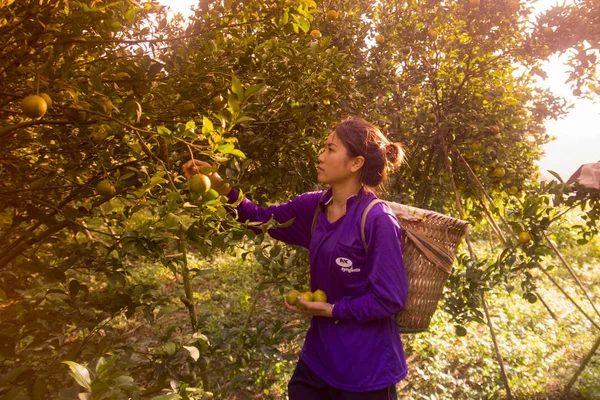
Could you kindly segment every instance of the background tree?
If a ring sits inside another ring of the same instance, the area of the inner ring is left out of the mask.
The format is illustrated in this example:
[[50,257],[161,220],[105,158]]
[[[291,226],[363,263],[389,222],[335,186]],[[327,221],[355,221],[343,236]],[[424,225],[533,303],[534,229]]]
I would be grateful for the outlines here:
[[600,46],[600,9],[598,3],[590,0],[578,0],[570,4],[558,5],[541,14],[536,22],[536,28],[531,34],[531,42],[546,47],[550,53],[569,54],[567,65],[571,68],[567,82],[572,82],[573,95],[594,98],[600,93],[599,77],[597,67],[598,53]]

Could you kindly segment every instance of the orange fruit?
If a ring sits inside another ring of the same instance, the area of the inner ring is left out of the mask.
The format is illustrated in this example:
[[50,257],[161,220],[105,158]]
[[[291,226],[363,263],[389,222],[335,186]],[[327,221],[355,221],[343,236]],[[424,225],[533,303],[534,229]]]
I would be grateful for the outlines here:
[[43,117],[47,111],[48,105],[44,99],[44,98],[38,95],[31,95],[24,98],[21,103],[21,108],[24,114],[30,118],[35,119]]
[[189,187],[190,191],[197,193],[205,193],[210,190],[211,184],[209,177],[203,174],[198,174],[192,176],[189,181]]
[[428,34],[429,38],[433,41],[436,41],[438,37],[438,32],[436,30],[432,29],[431,28],[428,32]]
[[51,98],[48,94],[44,93],[40,93],[39,96],[43,98],[46,101],[47,105],[47,109],[49,109],[51,108],[53,103]]
[[338,15],[338,12],[335,10],[329,10],[326,15],[327,15],[327,19],[332,20],[337,19]]
[[498,167],[494,169],[493,174],[495,177],[500,178],[504,177],[506,175],[506,171],[505,169],[501,167]]
[[381,34],[379,34],[375,36],[375,40],[378,45],[380,45],[384,44],[385,40],[385,37]]
[[313,301],[316,302],[327,302],[327,296],[325,292],[319,289],[314,292],[313,293]]
[[[304,292],[300,294],[300,298],[301,296],[305,301],[310,302],[314,301],[313,300],[313,296],[311,292],[309,290],[308,292]],[[306,310],[307,308],[302,305],[298,302],[296,305],[296,307],[302,310]]]
[[521,232],[518,239],[519,239],[519,242],[524,244],[529,242],[532,238],[531,234],[529,232],[523,231],[525,232]]
[[316,39],[321,37],[321,32],[319,30],[315,29],[316,30],[312,30],[310,33],[311,36]]
[[110,196],[114,195],[115,191],[115,189],[111,182],[107,179],[100,181],[96,186],[96,191],[99,195],[104,196]]
[[478,142],[475,142],[470,145],[471,150],[476,151],[480,151],[482,148],[482,144]]
[[297,290],[292,290],[286,294],[286,300],[287,304],[294,306],[297,304],[297,299],[300,295],[300,292]]

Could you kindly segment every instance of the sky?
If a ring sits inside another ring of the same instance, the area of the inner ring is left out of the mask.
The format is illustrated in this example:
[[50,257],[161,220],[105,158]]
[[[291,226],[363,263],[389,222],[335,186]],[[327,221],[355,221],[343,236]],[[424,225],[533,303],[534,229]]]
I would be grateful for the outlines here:
[[[582,164],[600,161],[600,101],[594,104],[589,100],[572,97],[570,86],[566,84],[567,74],[564,59],[554,55],[545,65],[544,69],[548,76],[545,80],[538,79],[539,86],[552,90],[555,94],[566,98],[573,106],[565,117],[557,121],[551,120],[546,122],[547,133],[556,139],[545,145],[544,150],[545,154],[538,163],[543,176],[548,176],[547,170],[555,171],[564,179],[568,179],[578,168]],[[197,4],[197,0],[158,0],[163,4],[167,5],[175,12],[179,12],[185,17],[191,15],[190,8]],[[535,4],[535,10],[539,12],[557,4],[559,0],[538,0]],[[573,0],[560,0],[560,4],[573,2]]]

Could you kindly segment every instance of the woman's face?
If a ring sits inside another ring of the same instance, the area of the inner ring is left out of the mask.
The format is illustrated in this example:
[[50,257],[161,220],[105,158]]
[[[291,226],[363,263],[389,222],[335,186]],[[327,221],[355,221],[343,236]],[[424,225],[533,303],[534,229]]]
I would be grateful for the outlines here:
[[319,182],[331,185],[344,182],[350,179],[358,179],[358,172],[364,161],[364,157],[349,158],[346,148],[336,134],[333,131],[328,137],[325,148],[318,158],[317,172]]

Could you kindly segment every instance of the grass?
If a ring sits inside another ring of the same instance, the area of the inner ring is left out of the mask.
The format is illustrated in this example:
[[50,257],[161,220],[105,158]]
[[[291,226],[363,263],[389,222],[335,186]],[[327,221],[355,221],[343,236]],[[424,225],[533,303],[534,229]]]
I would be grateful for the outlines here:
[[[245,262],[234,256],[224,256],[210,262],[215,272],[195,279],[195,296],[206,335],[214,340],[215,351],[210,355],[216,361],[210,377],[214,385],[213,390],[224,398],[285,398],[285,389],[296,362],[308,321],[289,314],[284,308],[278,288],[272,287],[259,291],[254,288],[263,275],[260,267],[250,258]],[[600,398],[600,357],[596,354],[576,383],[572,392],[563,394],[563,389],[597,338],[598,332],[548,281],[541,281],[538,292],[557,316],[555,321],[540,301],[530,304],[516,292],[494,291],[488,294],[487,299],[512,392],[516,398],[531,399],[559,398],[588,399]],[[403,336],[410,369],[409,376],[397,386],[402,399],[506,398],[488,326],[471,322],[467,337],[457,337],[448,315],[438,310],[428,331],[420,334]],[[589,286],[600,277],[599,269],[585,263],[574,267]],[[164,285],[164,295],[177,299],[182,284],[170,277],[170,284]],[[565,285],[569,293],[585,306],[573,284]],[[181,324],[189,324],[181,306],[175,314],[181,319]],[[558,269],[552,272],[565,282],[570,277]],[[223,339],[224,329],[231,335],[241,335],[235,340]],[[156,322],[166,327],[170,317],[165,315]],[[245,366],[239,367],[239,356],[247,358]],[[218,352],[228,347],[230,354]],[[599,294],[594,286],[596,299]]]
[[[290,288],[271,285],[259,290],[258,284],[268,278],[270,272],[250,256],[244,261],[238,254],[191,261],[189,266],[203,272],[193,279],[193,294],[200,325],[197,333],[206,336],[207,343],[200,344],[193,339],[188,311],[180,300],[184,290],[181,278],[162,266],[140,265],[131,269],[128,287],[144,287],[140,297],[142,301],[133,318],[127,319],[122,315],[112,319],[89,344],[97,347],[81,360],[89,367],[103,351],[100,346],[110,338],[108,351],[120,355],[120,367],[133,377],[141,392],[158,396],[160,387],[153,393],[151,388],[160,381],[179,387],[184,384],[202,388],[203,377],[210,385],[195,399],[285,399],[287,383],[295,367],[309,321],[288,312],[283,305],[282,294]],[[540,301],[532,304],[523,299],[517,289],[509,293],[499,287],[486,296],[513,395],[519,399],[600,399],[600,353],[594,356],[569,393],[564,393],[563,389],[587,354],[600,332],[545,278],[539,280],[538,292],[557,318],[553,318]],[[502,381],[488,326],[475,323],[466,326],[468,333],[466,337],[458,337],[449,315],[439,310],[435,315],[427,332],[403,337],[410,373],[397,387],[401,399],[494,399],[507,397]],[[564,254],[595,300],[600,297],[598,286],[594,284],[600,280],[598,265],[578,249]],[[562,266],[557,266],[550,272],[591,316],[594,312]],[[307,281],[306,270],[289,271],[291,281]],[[200,358],[194,363],[184,345],[200,348]],[[174,343],[177,351],[169,353],[165,344]],[[101,289],[103,284],[88,282]]]

